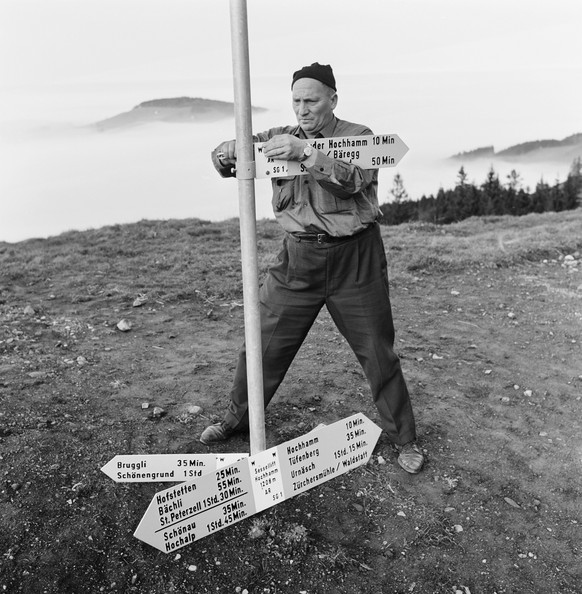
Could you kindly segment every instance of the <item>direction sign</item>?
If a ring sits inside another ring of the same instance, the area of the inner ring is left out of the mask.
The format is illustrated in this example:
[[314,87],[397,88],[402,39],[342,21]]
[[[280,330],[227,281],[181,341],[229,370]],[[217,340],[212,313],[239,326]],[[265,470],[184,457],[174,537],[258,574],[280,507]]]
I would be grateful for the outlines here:
[[115,482],[183,482],[196,478],[249,456],[245,453],[226,453],[224,454],[167,454],[145,455],[117,455],[100,469]]
[[[308,144],[321,151],[331,158],[340,160],[367,169],[372,169],[396,166],[409,149],[405,143],[395,134],[323,138],[307,140]],[[256,178],[271,178],[300,175],[309,173],[305,166],[297,161],[284,161],[267,158],[263,152],[264,142],[254,144],[254,156],[256,168]]]
[[305,435],[238,461],[208,474],[157,493],[152,500],[134,534],[139,539],[164,552],[168,553],[207,536],[368,462],[381,432],[380,428],[361,413],[317,429]]

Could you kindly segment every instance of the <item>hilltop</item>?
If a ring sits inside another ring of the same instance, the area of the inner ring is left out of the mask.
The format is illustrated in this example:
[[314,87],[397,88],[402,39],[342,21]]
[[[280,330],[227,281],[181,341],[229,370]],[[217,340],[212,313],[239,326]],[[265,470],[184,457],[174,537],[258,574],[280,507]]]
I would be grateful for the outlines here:
[[[382,435],[369,463],[165,556],[132,536],[153,496],[171,483],[116,484],[99,470],[117,454],[249,452],[248,436],[238,435],[227,443],[209,449],[197,440],[202,429],[225,410],[238,348],[244,338],[239,221],[214,223],[198,220],[143,221],[0,246],[0,553],[0,590],[14,594],[142,593],[355,594],[380,593],[461,594],[580,594],[581,588],[582,391],[581,318],[582,280],[582,208],[569,212],[474,218],[443,227],[422,222],[381,229],[387,252],[398,351],[409,386],[427,463],[422,473],[412,477],[399,468],[390,442]],[[377,413],[358,361],[324,309],[316,321],[265,417],[268,448],[305,434],[322,422],[328,424],[361,411],[376,423]],[[257,242],[260,276],[274,262],[284,234],[274,220],[258,223]]]
[[461,161],[469,161],[483,158],[494,159],[544,161],[565,160],[569,162],[582,155],[582,133],[577,133],[560,140],[552,139],[529,141],[514,145],[500,151],[496,152],[493,145],[478,148],[453,155],[450,159]]
[[[149,100],[141,103],[131,110],[92,124],[100,131],[105,131],[154,122],[188,123],[212,122],[222,119],[234,117],[234,103],[201,98],[179,97]],[[253,107],[254,112],[264,111],[265,108]]]

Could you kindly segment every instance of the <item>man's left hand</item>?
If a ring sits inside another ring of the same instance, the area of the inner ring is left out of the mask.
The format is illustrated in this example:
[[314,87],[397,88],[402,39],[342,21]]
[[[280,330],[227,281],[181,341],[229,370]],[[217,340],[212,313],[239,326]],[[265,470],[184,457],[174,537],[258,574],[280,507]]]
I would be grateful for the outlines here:
[[289,134],[283,134],[274,136],[264,144],[263,149],[264,154],[269,158],[288,161],[298,161],[303,155],[303,150],[307,143],[303,140]]

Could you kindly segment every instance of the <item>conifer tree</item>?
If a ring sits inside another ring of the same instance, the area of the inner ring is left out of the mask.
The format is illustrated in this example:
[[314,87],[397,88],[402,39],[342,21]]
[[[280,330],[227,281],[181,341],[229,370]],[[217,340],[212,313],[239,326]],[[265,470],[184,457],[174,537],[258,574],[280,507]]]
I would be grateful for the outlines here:
[[402,177],[399,172],[395,174],[393,181],[393,186],[390,192],[393,196],[394,202],[399,203],[403,201],[408,199],[408,194],[404,186]]
[[577,157],[573,162],[571,166],[570,171],[563,188],[564,196],[564,209],[571,209],[575,208],[582,203],[582,157]]
[[485,182],[481,185],[482,194],[481,207],[481,211],[479,214],[487,215],[498,214],[502,214],[503,190],[498,176],[495,172],[493,167],[491,166]]

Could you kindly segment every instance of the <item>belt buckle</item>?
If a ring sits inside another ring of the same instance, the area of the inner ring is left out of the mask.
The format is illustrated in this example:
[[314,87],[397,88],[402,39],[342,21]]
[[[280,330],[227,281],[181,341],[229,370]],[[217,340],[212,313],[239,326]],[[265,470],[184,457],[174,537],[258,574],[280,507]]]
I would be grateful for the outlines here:
[[319,233],[318,235],[317,233],[317,243],[320,244],[325,242],[325,238],[327,234],[323,233]]

